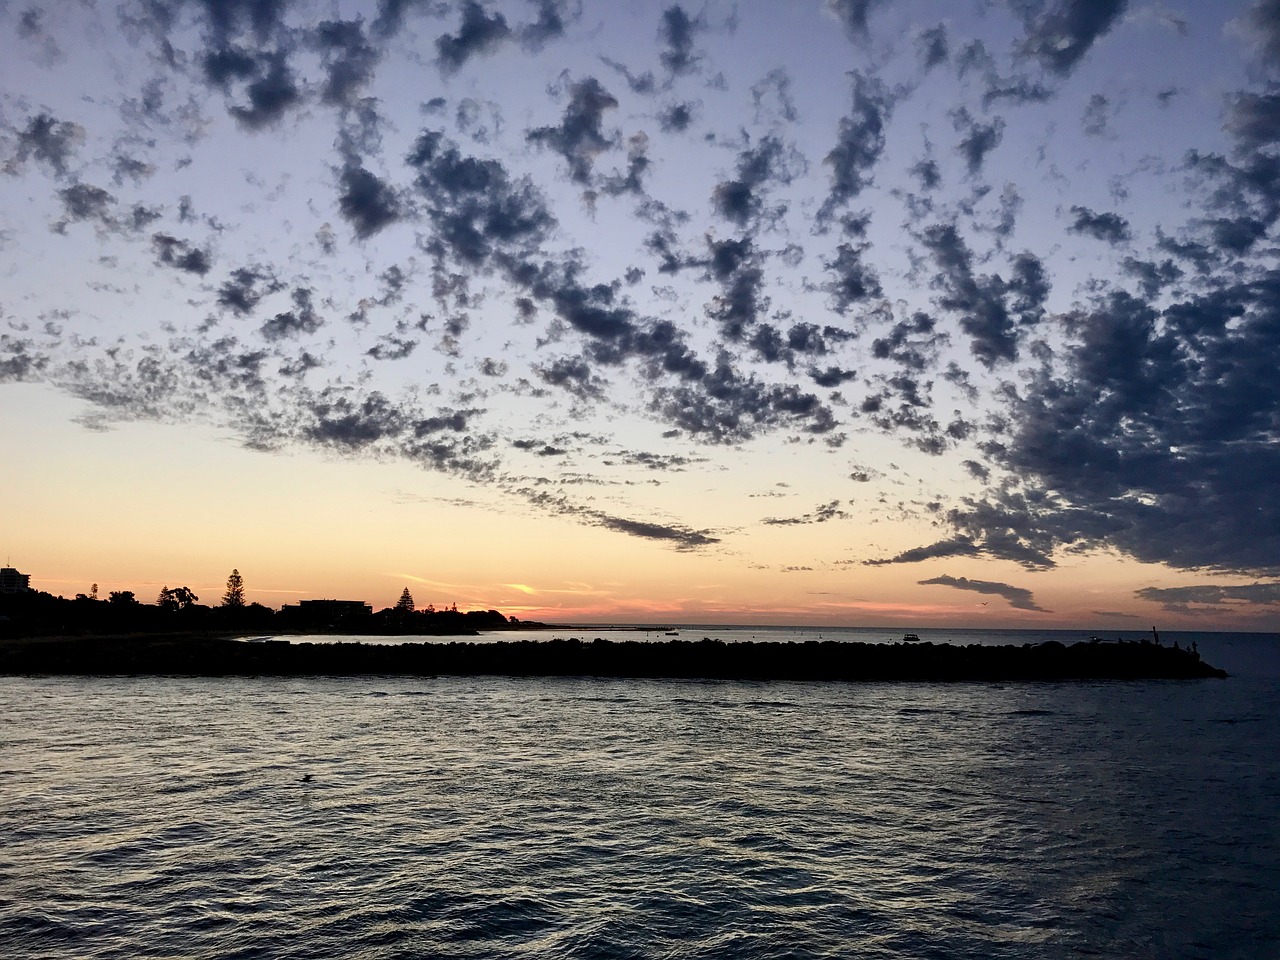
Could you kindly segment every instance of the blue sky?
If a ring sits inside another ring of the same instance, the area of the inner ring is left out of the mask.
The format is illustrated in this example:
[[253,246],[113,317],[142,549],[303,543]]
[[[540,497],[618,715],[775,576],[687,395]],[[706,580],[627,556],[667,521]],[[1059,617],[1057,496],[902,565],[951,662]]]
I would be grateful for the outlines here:
[[[1280,3],[988,2],[945,4],[883,0],[682,5],[569,2],[150,2],[0,5],[4,79],[0,110],[0,402],[15,493],[30,507],[4,521],[2,548],[46,590],[73,593],[97,579],[144,591],[187,581],[215,591],[219,572],[237,565],[264,603],[353,590],[390,604],[406,582],[449,598],[552,616],[1133,626],[1146,621],[1275,629],[1280,622],[1276,223],[1280,207]],[[128,530],[95,515],[68,520],[69,501],[120,504]],[[147,510],[177,487],[190,505],[179,521]],[[313,502],[333,537],[316,542],[316,515],[262,505]],[[231,486],[245,506],[230,520],[215,502]],[[178,444],[193,473],[169,471]]]

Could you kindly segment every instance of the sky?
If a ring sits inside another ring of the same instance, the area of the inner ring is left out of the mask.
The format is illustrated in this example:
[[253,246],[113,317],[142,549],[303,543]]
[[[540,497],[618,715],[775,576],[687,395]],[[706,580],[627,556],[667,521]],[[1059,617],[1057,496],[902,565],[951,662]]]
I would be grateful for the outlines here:
[[496,0],[72,0],[57,4],[0,2],[0,554],[52,594],[133,590],[143,601],[179,584],[216,604],[234,567],[252,600],[273,606],[319,596],[392,604],[406,586],[417,601],[546,620],[1131,629],[1280,629],[1280,0],[957,0],[751,0],[693,3]]

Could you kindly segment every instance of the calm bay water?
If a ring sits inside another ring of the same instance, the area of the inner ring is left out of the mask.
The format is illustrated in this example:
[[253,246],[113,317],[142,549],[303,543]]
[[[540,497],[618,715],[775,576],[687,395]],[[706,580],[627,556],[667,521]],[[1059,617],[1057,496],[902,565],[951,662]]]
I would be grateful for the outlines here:
[[0,953],[7,957],[975,957],[1280,957],[1280,643],[1275,636],[1198,635],[1202,655],[1234,673],[1227,681],[1042,684],[824,684],[454,678],[302,679],[0,678]]

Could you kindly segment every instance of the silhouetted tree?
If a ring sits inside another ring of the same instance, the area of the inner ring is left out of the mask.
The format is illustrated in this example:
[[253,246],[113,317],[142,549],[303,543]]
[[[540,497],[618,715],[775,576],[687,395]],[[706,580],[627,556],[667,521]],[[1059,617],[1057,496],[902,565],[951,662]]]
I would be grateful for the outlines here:
[[89,595],[90,599],[97,600],[98,598],[98,585],[96,582],[91,585],[91,590]]
[[179,609],[185,609],[196,603],[200,599],[189,587],[184,586],[173,589],[170,593],[173,600],[177,605]]
[[403,591],[394,608],[397,612],[410,613],[415,611],[415,606],[414,601],[407,586]]
[[111,591],[109,595],[108,601],[113,604],[124,606],[139,604],[133,591]]
[[177,611],[178,605],[173,596],[173,592],[166,585],[159,593],[156,603],[162,610],[169,611]]
[[227,579],[227,587],[222,600],[222,607],[242,608],[245,606],[243,579],[237,568],[233,570]]

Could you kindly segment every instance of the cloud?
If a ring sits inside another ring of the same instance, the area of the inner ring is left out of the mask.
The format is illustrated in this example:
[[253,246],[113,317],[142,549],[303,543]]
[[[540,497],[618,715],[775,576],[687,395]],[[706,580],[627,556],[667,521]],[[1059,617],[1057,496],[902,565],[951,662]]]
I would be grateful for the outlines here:
[[[1027,34],[1022,46],[1025,55],[1035,58],[1047,69],[1059,75],[1068,75],[1075,69],[1094,43],[1115,24],[1127,6],[1127,0],[1055,0],[1037,18],[1029,19]],[[1027,9],[1032,10],[1041,5],[1027,4]]]
[[915,563],[942,557],[977,556],[983,553],[970,538],[958,537],[950,540],[939,541],[931,545],[908,549],[890,558],[865,560],[863,565],[874,566],[907,563]]
[[5,161],[4,172],[12,177],[20,174],[25,163],[31,159],[43,164],[57,177],[66,177],[69,172],[69,165],[74,158],[76,150],[85,142],[85,129],[74,122],[59,120],[47,113],[39,113],[29,119],[25,128],[17,132],[15,152]]
[[1254,606],[1272,607],[1280,604],[1280,583],[1255,583],[1224,585],[1198,585],[1168,588],[1146,587],[1135,591],[1135,596],[1140,599],[1158,603],[1167,611],[1182,613],[1191,612],[1193,607],[1208,607],[1212,608]]
[[693,18],[677,3],[663,10],[658,35],[664,47],[659,54],[659,61],[671,76],[680,76],[695,72],[700,59],[694,50],[694,40],[697,33],[704,26],[699,18]]
[[457,33],[440,35],[436,41],[437,56],[443,72],[449,73],[457,72],[471,57],[492,52],[512,38],[512,32],[505,17],[499,11],[489,15],[481,4],[473,0],[463,0],[461,5],[462,19]]
[[600,154],[616,145],[616,136],[606,135],[603,129],[604,111],[618,107],[618,101],[592,76],[568,84],[569,100],[559,126],[534,128],[526,134],[528,142],[550,148],[561,156],[567,163],[571,180],[580,184],[590,183],[595,158]]
[[1029,590],[994,581],[972,580],[965,577],[954,578],[945,574],[931,579],[918,581],[922,585],[942,585],[986,595],[1000,596],[1007,600],[1011,608],[1043,613],[1051,613],[1035,603],[1033,593]]
[[840,500],[834,500],[828,503],[820,505],[811,512],[798,517],[791,517],[779,518],[773,517],[761,519],[762,524],[775,526],[804,525],[822,523],[837,519],[849,519],[851,515],[845,511],[840,509]]
[[1071,232],[1086,235],[1113,245],[1123,244],[1131,239],[1130,226],[1125,218],[1110,212],[1098,213],[1080,205],[1072,205],[1071,210],[1074,220],[1068,228]]

